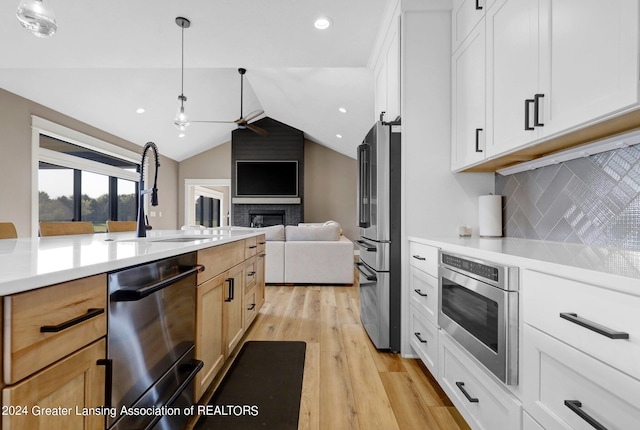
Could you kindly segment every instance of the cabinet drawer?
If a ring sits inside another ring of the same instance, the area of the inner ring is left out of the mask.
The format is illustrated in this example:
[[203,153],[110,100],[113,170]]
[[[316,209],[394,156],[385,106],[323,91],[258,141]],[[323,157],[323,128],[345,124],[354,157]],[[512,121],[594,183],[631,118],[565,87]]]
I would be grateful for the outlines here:
[[[609,430],[617,429],[621,430],[637,428],[640,418],[640,411],[638,403],[640,396],[640,382],[530,326],[524,325],[524,349],[523,384],[524,407],[546,430],[582,428],[592,428],[580,414],[585,414]],[[564,402],[571,402],[573,410]]]
[[215,276],[244,261],[244,241],[240,240],[235,242],[214,246],[198,251],[197,256],[197,263],[205,266],[205,270],[197,274],[197,283],[200,284]]
[[416,306],[411,305],[410,328],[410,342],[412,347],[433,375],[437,378],[438,336],[438,329],[423,316]]
[[439,331],[439,380],[440,384],[454,404],[473,429],[493,430],[500,429],[519,430],[521,426],[521,403],[501,386],[491,378],[461,350],[449,336]]
[[258,235],[256,239],[257,243],[257,254],[258,254],[265,251],[266,241],[266,236],[264,235],[260,235],[259,237]]
[[419,308],[422,313],[427,317],[428,321],[437,326],[438,286],[438,279],[414,267],[410,267],[409,271],[410,277],[410,298],[412,304]]
[[72,353],[106,334],[107,287],[105,274],[93,276],[5,297],[4,302],[4,379],[6,384],[11,384],[39,370]]
[[434,277],[438,277],[438,248],[414,242],[410,242],[409,245],[410,265],[419,269]]
[[256,316],[258,303],[257,302],[256,289],[252,289],[250,292],[245,295],[244,305],[245,323],[245,327],[249,327],[253,320]]
[[257,275],[257,263],[256,258],[252,258],[246,262],[244,267],[245,283],[245,291],[248,291],[253,288],[256,283]]
[[[533,326],[580,350],[585,352],[640,380],[640,312],[640,298],[593,285],[586,284],[532,271],[523,271],[523,289],[524,321]],[[628,338],[612,339],[580,324],[615,332],[628,334]]]
[[544,430],[528,413],[524,412],[523,415],[523,430]]
[[244,247],[245,245],[244,258],[246,259],[256,255],[258,246],[257,243],[257,239],[256,237],[252,237],[250,238],[244,239]]

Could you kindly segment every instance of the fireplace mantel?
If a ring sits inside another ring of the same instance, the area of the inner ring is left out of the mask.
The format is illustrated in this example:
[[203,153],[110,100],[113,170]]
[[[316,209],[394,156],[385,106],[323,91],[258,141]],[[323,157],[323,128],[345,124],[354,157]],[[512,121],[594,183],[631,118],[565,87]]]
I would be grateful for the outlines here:
[[232,198],[232,204],[297,204],[301,204],[301,198],[297,197],[267,198],[269,197],[236,197]]

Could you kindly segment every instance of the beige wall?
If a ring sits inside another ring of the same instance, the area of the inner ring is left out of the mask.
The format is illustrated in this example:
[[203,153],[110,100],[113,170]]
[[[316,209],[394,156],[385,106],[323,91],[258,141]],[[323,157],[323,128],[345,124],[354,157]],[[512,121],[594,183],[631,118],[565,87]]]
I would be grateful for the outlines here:
[[339,222],[342,226],[345,236],[352,240],[359,239],[359,231],[356,225],[356,185],[357,167],[356,160],[313,142],[306,140],[305,145],[305,179],[304,214],[305,222],[322,222],[330,219]]
[[[31,115],[35,115],[99,139],[136,152],[141,152],[141,146],[119,138],[7,91],[0,89],[0,155],[0,217],[0,221],[9,221],[15,224],[20,237],[31,236]],[[177,198],[178,162],[161,155],[161,166],[158,179],[159,206],[153,209],[163,215],[160,217],[150,217],[150,223],[157,229],[173,229],[177,227],[177,211],[175,203]],[[163,148],[159,148],[161,154]]]
[[[319,222],[332,219],[338,222],[343,226],[344,234],[351,239],[358,239],[358,230],[356,226],[356,160],[348,157],[314,142],[305,141],[305,189],[304,206],[305,222]],[[231,179],[231,143],[229,142],[180,162],[179,171],[179,221],[182,225],[184,218],[184,179]]]

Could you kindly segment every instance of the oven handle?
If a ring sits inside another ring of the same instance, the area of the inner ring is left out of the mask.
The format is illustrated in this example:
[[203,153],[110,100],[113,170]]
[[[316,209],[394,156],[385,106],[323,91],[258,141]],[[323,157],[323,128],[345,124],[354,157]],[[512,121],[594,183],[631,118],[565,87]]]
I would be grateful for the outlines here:
[[358,271],[369,281],[376,281],[377,277],[372,273],[367,273],[364,268],[364,263],[360,262],[359,262],[354,263],[354,264]]
[[[168,400],[164,406],[168,406],[174,403],[179,396],[188,386],[195,377],[198,372],[202,369],[204,363],[201,361],[196,359],[192,359],[189,363],[185,363],[179,370],[189,371],[190,373],[171,396]],[[144,427],[144,430],[148,430],[152,429],[155,425],[164,415],[156,415],[152,421]]]
[[120,289],[111,294],[110,299],[115,302],[128,301],[135,301],[140,300],[181,280],[194,274],[203,272],[205,268],[203,265],[196,265],[183,272],[156,283],[133,290],[131,289]]

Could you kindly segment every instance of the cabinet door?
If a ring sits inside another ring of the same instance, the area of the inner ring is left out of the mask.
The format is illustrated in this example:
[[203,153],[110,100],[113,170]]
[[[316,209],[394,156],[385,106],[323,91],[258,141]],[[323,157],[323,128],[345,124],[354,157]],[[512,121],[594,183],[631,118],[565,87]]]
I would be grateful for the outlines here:
[[197,373],[195,383],[195,399],[198,400],[211,383],[224,363],[225,357],[225,347],[223,341],[223,316],[224,290],[227,283],[225,274],[221,274],[198,286],[196,296],[196,358],[204,362],[203,368]]
[[454,0],[452,11],[452,41],[453,51],[457,50],[457,49],[480,21],[484,17],[486,9],[486,0]]
[[453,108],[452,117],[452,171],[485,159],[485,101],[486,97],[485,88],[485,25],[483,20],[476,28],[452,58],[452,104]]
[[393,21],[385,37],[385,41],[382,48],[374,71],[375,75],[375,82],[376,96],[375,105],[376,109],[375,113],[377,121],[380,112],[386,111],[385,120],[392,120],[401,114],[401,67],[400,44],[400,17]]
[[243,283],[244,279],[244,264],[241,264],[229,270],[225,279],[225,283],[224,292],[223,327],[225,343],[225,356],[228,357],[241,339],[244,332],[244,314],[243,310],[244,288]]
[[569,0],[542,0],[540,12],[541,67],[542,91],[545,95],[545,125],[541,131],[547,136],[579,125],[636,104],[638,100],[638,0],[582,0],[578,2]]
[[[487,156],[494,156],[532,141],[538,137],[540,127],[533,127],[534,106],[532,102],[527,105],[526,100],[533,100],[539,89],[538,74],[538,9],[539,0],[498,0],[487,13],[487,72],[489,77],[487,84],[488,109],[487,114]],[[529,124],[525,125],[525,107],[530,113]]]
[[[3,407],[16,406],[27,408],[28,414],[24,415],[8,414],[2,416],[2,427],[6,430],[23,429],[27,430],[48,429],[105,429],[104,415],[93,414],[81,415],[84,408],[96,408],[104,406],[105,382],[105,368],[97,364],[98,360],[106,358],[105,340],[103,339],[74,353],[21,382],[4,388],[2,392]],[[55,416],[33,413],[48,408],[61,413]]]

